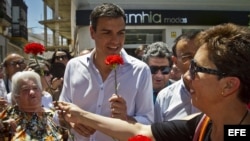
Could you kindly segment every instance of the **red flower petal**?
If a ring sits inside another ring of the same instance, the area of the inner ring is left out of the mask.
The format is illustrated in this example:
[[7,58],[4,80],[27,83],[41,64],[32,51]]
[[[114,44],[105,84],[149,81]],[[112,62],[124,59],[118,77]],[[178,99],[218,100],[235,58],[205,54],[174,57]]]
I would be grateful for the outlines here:
[[124,64],[123,58],[119,55],[111,55],[107,56],[107,57],[105,61],[105,64],[108,65],[113,65],[111,66],[115,65]]
[[151,141],[151,139],[149,137],[141,135],[136,135],[138,136],[134,136],[128,139],[128,141]]
[[30,53],[36,56],[38,54],[43,54],[43,53],[45,50],[45,48],[42,44],[38,43],[31,43],[27,44],[24,48],[24,52],[28,54]]

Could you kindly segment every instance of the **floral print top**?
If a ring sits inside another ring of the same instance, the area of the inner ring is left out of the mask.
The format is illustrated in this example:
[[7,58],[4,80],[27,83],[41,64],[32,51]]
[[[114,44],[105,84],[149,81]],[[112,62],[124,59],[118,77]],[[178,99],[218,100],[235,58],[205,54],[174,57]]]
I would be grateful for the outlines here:
[[[1,113],[0,114],[0,141],[2,140],[15,141],[60,141],[67,140],[68,136],[68,131],[65,129],[55,124],[52,119],[53,117],[53,112],[50,110],[45,110],[45,112],[37,113],[26,113],[19,110],[18,106],[13,106],[8,108]],[[10,125],[6,120],[13,119],[17,125],[15,129],[12,129]]]

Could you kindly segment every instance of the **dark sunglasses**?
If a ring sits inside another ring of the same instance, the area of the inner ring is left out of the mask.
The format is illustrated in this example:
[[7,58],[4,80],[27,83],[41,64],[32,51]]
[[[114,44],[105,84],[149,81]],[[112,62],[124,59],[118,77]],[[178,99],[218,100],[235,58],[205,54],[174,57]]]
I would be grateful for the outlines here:
[[168,66],[150,66],[151,74],[155,74],[160,70],[162,74],[169,74],[171,70],[172,69]]
[[15,66],[18,64],[19,65],[25,65],[25,61],[23,60],[20,60],[16,61],[12,61],[8,63],[8,65]]
[[205,67],[198,66],[196,62],[192,59],[190,63],[189,71],[191,79],[194,80],[195,78],[196,73],[199,72],[210,74],[221,76],[222,76],[222,77],[226,75],[226,74],[214,69],[205,68]]
[[68,59],[67,55],[62,55],[60,56],[55,56],[56,61],[57,60],[61,60],[62,59],[63,60]]

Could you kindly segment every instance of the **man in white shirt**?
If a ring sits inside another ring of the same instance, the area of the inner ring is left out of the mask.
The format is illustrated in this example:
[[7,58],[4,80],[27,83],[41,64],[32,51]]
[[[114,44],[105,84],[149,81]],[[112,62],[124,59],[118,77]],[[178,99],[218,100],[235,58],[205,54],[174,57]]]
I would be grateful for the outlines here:
[[[181,79],[161,90],[158,95],[156,100],[155,107],[155,122],[161,122],[176,119],[182,118],[186,116],[200,111],[197,108],[192,105],[191,100],[191,96],[188,90],[187,83],[187,82],[182,76]],[[172,58],[174,63],[180,70],[183,76],[186,73],[189,67],[191,59],[193,58],[198,48],[199,47],[195,46],[194,39],[198,32],[189,32],[183,34],[176,38],[174,45],[172,49],[173,54]]]
[[[73,103],[83,109],[100,115],[127,120],[133,122],[139,122],[145,124],[150,124],[154,121],[154,113],[152,91],[152,79],[149,67],[143,62],[127,54],[123,48],[125,40],[125,25],[126,17],[124,12],[118,5],[107,3],[96,7],[90,15],[91,19],[90,31],[92,39],[95,40],[96,47],[91,53],[71,59],[67,64],[64,76],[63,88],[60,96],[59,101],[65,101]],[[82,125],[70,125],[73,127],[72,131],[75,141],[108,141],[113,140],[112,137],[106,135],[89,127]],[[117,55],[123,58],[124,64],[122,65],[118,65],[116,71],[112,70],[111,66],[105,64],[106,57],[112,55]],[[118,92],[115,96],[115,78],[117,78],[118,86]],[[62,124],[63,119],[60,120]]]

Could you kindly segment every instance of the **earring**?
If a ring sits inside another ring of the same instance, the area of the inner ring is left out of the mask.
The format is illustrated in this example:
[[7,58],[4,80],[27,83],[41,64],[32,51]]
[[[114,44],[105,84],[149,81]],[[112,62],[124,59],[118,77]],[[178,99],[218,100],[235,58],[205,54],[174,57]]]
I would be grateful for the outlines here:
[[224,91],[223,92],[222,90],[221,95],[224,96]]

